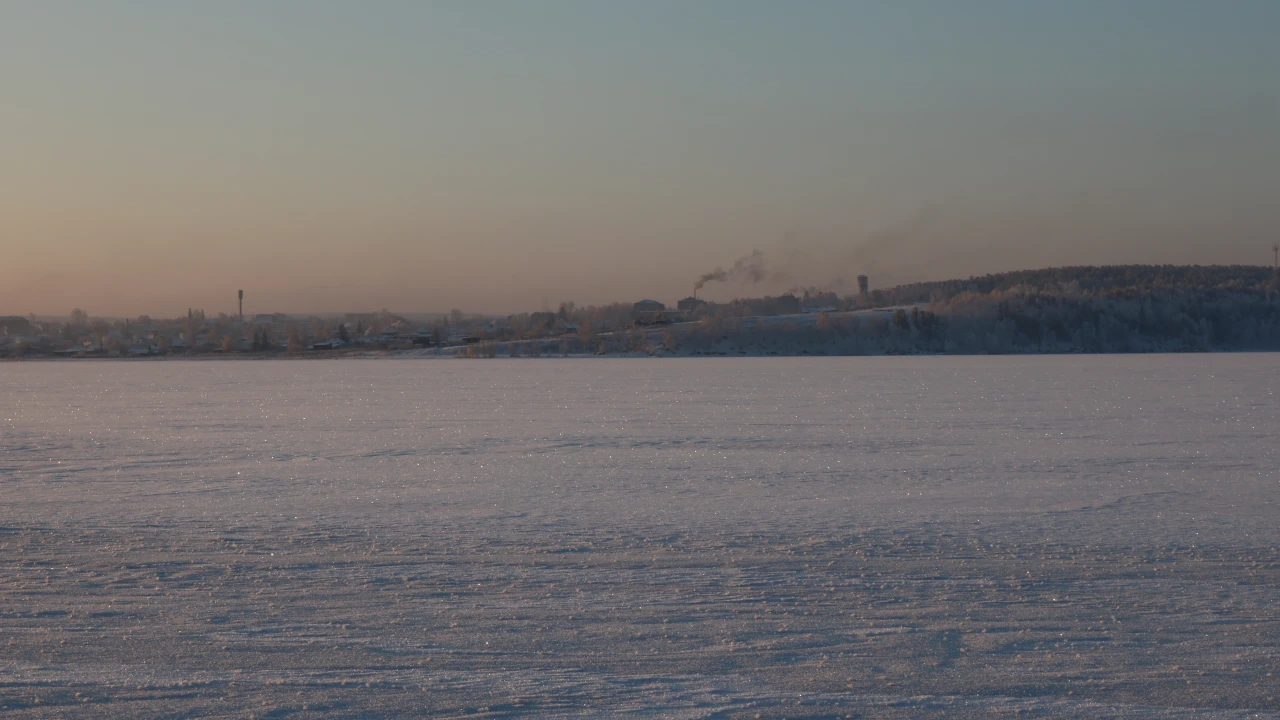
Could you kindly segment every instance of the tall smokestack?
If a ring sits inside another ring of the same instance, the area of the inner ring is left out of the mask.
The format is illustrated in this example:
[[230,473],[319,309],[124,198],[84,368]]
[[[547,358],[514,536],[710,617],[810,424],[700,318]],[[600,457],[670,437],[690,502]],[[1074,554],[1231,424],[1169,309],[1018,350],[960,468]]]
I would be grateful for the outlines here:
[[857,280],[859,300],[864,301],[868,299],[869,293],[869,278],[865,275],[858,275]]
[[241,288],[238,292],[239,304],[239,320],[243,323],[243,302],[244,292]]

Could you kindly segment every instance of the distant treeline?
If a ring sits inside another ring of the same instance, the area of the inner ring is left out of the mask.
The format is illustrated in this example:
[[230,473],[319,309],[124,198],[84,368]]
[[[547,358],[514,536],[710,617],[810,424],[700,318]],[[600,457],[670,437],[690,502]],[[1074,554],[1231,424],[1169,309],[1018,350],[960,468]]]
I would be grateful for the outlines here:
[[333,319],[258,315],[248,321],[224,314],[211,319],[196,309],[179,318],[109,321],[75,309],[66,323],[40,321],[32,317],[0,317],[0,356],[137,356],[215,353],[339,353],[455,347],[465,356],[646,353],[684,355],[834,355],[1042,353],[1115,353],[1280,350],[1280,281],[1271,268],[1251,266],[1151,266],[1131,265],[1030,270],[878,289],[865,296],[816,291],[719,303],[696,301],[673,311],[649,311],[649,303],[620,303],[586,307],[564,302],[556,312],[521,313],[503,318],[466,314],[456,310],[431,322],[415,322],[385,311]]
[[1273,279],[1273,269],[1256,266],[1221,266],[1124,265],[1120,266],[1081,266],[1018,271],[974,277],[968,279],[908,284],[872,292],[873,299],[877,304],[889,305],[949,299],[964,294],[989,295],[1004,293],[1042,293],[1054,295],[1085,295],[1134,296],[1174,290],[1213,290],[1265,293],[1270,290]]
[[874,292],[868,304],[885,309],[881,312],[821,315],[816,321],[747,325],[734,318],[709,318],[683,332],[671,333],[664,340],[663,349],[678,354],[903,354],[1116,353],[1280,350],[1280,304],[1272,269],[1255,267],[1116,266],[1059,268],[998,274],[964,280],[906,285]]

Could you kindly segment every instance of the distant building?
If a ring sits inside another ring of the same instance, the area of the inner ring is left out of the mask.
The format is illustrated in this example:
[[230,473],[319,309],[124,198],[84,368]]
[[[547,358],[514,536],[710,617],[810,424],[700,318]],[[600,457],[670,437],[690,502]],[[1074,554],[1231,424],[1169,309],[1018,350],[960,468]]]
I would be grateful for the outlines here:
[[535,330],[545,331],[549,330],[555,325],[557,318],[555,313],[542,311],[544,312],[535,312],[530,315],[530,320],[531,328]]
[[644,299],[633,304],[633,314],[644,313],[659,312],[666,311],[666,306],[662,303],[654,300]]
[[795,295],[788,293],[776,298],[775,305],[778,314],[782,315],[797,314],[801,312],[801,305],[800,301]]
[[677,308],[682,312],[692,314],[702,310],[707,307],[707,302],[695,297],[688,297],[677,302]]
[[308,349],[316,351],[336,350],[347,345],[348,344],[339,339],[332,339],[312,344]]
[[649,325],[664,322],[671,322],[665,318],[666,307],[662,302],[646,299],[633,304],[632,315],[633,322],[639,325]]
[[25,335],[29,334],[33,331],[33,327],[27,318],[18,316],[8,316],[4,317],[0,317],[0,333],[8,335]]

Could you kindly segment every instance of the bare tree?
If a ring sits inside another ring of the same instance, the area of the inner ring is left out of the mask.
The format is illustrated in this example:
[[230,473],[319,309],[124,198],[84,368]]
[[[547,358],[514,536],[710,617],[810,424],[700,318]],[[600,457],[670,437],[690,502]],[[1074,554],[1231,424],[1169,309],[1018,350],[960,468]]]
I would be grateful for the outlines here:
[[297,353],[302,351],[303,347],[297,327],[294,326],[290,328],[287,344],[287,351],[290,353]]
[[91,331],[96,338],[99,350],[104,350],[105,342],[110,330],[110,325],[104,318],[96,318],[91,321],[90,326]]
[[184,321],[185,338],[188,352],[194,352],[196,345],[196,338],[203,325],[202,318],[189,309],[187,316]]

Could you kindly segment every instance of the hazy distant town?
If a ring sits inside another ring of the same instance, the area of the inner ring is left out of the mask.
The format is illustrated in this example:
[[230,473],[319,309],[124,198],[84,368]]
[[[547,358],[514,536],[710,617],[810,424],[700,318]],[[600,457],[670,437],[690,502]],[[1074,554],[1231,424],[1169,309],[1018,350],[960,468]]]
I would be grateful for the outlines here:
[[[196,308],[177,318],[104,318],[77,307],[64,319],[0,315],[0,353],[11,358],[70,358],[231,357],[403,355],[482,358],[557,355],[830,355],[1175,352],[1280,349],[1280,279],[1275,268],[1244,266],[1115,266],[1046,269],[872,290],[868,277],[859,275],[857,292],[843,295],[811,289],[721,303],[690,296],[671,304],[652,299],[585,307],[563,302],[557,309],[500,316],[467,313],[401,314],[390,311],[305,316],[268,313],[210,315]],[[702,276],[695,289],[733,273],[718,271]]]

